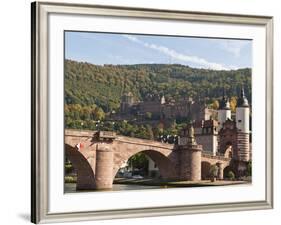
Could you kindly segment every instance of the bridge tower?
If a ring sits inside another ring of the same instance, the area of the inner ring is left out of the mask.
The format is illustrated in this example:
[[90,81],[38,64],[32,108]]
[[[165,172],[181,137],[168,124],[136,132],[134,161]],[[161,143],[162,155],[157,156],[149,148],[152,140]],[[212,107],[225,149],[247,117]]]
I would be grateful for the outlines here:
[[223,97],[221,101],[220,102],[218,112],[218,131],[221,131],[219,130],[223,127],[223,123],[228,119],[231,119],[231,113],[229,100],[225,97],[225,91],[223,91]]
[[237,137],[237,150],[238,160],[242,161],[247,162],[250,160],[250,156],[249,137],[250,130],[249,125],[249,119],[250,111],[248,101],[245,95],[244,90],[245,89],[241,88],[241,92],[239,97],[238,99],[236,111],[236,117]]
[[186,180],[197,181],[201,180],[201,164],[202,146],[197,144],[195,140],[194,133],[194,129],[191,122],[188,131],[188,140],[186,145],[185,145],[181,148],[180,163],[180,179],[182,180]]

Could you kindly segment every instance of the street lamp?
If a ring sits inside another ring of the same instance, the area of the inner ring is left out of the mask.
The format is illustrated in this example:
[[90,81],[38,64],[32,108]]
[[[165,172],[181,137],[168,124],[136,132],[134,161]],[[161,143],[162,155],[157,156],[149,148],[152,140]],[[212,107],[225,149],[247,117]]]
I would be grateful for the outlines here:
[[80,132],[82,132],[84,123],[82,122],[79,124],[81,125]]
[[102,127],[103,123],[104,122],[102,122],[99,120],[98,119],[96,126],[96,127],[99,132],[101,127]]
[[112,130],[115,131],[115,122],[113,120],[112,125]]

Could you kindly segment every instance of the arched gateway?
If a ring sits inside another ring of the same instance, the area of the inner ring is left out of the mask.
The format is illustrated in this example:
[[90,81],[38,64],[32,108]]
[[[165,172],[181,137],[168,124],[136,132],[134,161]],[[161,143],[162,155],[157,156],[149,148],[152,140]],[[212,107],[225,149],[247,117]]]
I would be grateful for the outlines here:
[[201,162],[207,162],[211,164],[218,164],[220,177],[223,178],[223,169],[230,164],[230,159],[207,155],[202,150],[202,146],[198,145],[192,141],[182,146],[163,143],[155,141],[147,140],[116,135],[114,132],[104,132],[71,130],[67,129],[65,132],[65,155],[73,164],[77,171],[77,189],[107,189],[112,187],[113,179],[123,163],[127,161],[132,156],[140,152],[142,152],[147,155],[157,164],[160,173],[163,178],[179,180],[192,180],[194,181],[201,180]]

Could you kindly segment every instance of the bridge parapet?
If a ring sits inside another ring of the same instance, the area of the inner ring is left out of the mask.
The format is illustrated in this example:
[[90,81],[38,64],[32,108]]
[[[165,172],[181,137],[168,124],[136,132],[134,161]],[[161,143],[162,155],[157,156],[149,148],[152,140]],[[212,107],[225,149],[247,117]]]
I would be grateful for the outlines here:
[[69,129],[65,129],[65,136],[70,136],[85,137],[92,137],[99,131],[85,130]]
[[225,161],[230,161],[231,159],[232,158],[227,158],[223,156],[225,155],[215,155],[215,156],[210,153],[205,151],[205,153],[203,150],[202,155],[202,157],[213,159]]
[[97,133],[97,137],[99,141],[111,142],[115,140],[117,136],[115,132],[109,131],[100,131]]
[[75,146],[81,139],[85,141],[90,142],[89,146],[95,143],[103,142],[104,143],[109,143],[117,142],[127,144],[133,144],[139,146],[144,146],[154,148],[159,148],[163,149],[172,150],[170,151],[177,149],[177,145],[159,142],[159,141],[130,137],[119,135],[118,136],[116,132],[110,131],[99,131],[85,130],[65,129],[65,131],[66,143],[70,144],[71,142],[71,146]]
[[174,150],[176,148],[174,144],[169,144],[156,141],[152,140],[144,139],[135,138],[131,137],[123,136],[118,135],[115,140],[116,141],[125,143],[138,145],[152,147],[167,149]]

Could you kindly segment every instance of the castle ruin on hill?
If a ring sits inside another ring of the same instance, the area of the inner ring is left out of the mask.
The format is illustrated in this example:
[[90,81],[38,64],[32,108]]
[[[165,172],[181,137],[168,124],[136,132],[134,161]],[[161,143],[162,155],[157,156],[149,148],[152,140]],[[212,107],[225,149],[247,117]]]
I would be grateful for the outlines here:
[[146,101],[135,101],[133,94],[129,92],[123,95],[121,99],[120,108],[120,114],[124,115],[128,115],[145,116],[148,112],[152,118],[166,120],[176,119],[180,118],[194,120],[196,121],[201,120],[208,120],[212,118],[217,118],[217,111],[209,108],[201,101],[195,101],[191,98],[182,98],[177,101],[173,100],[166,101],[164,94],[161,98],[157,97],[151,97]]

